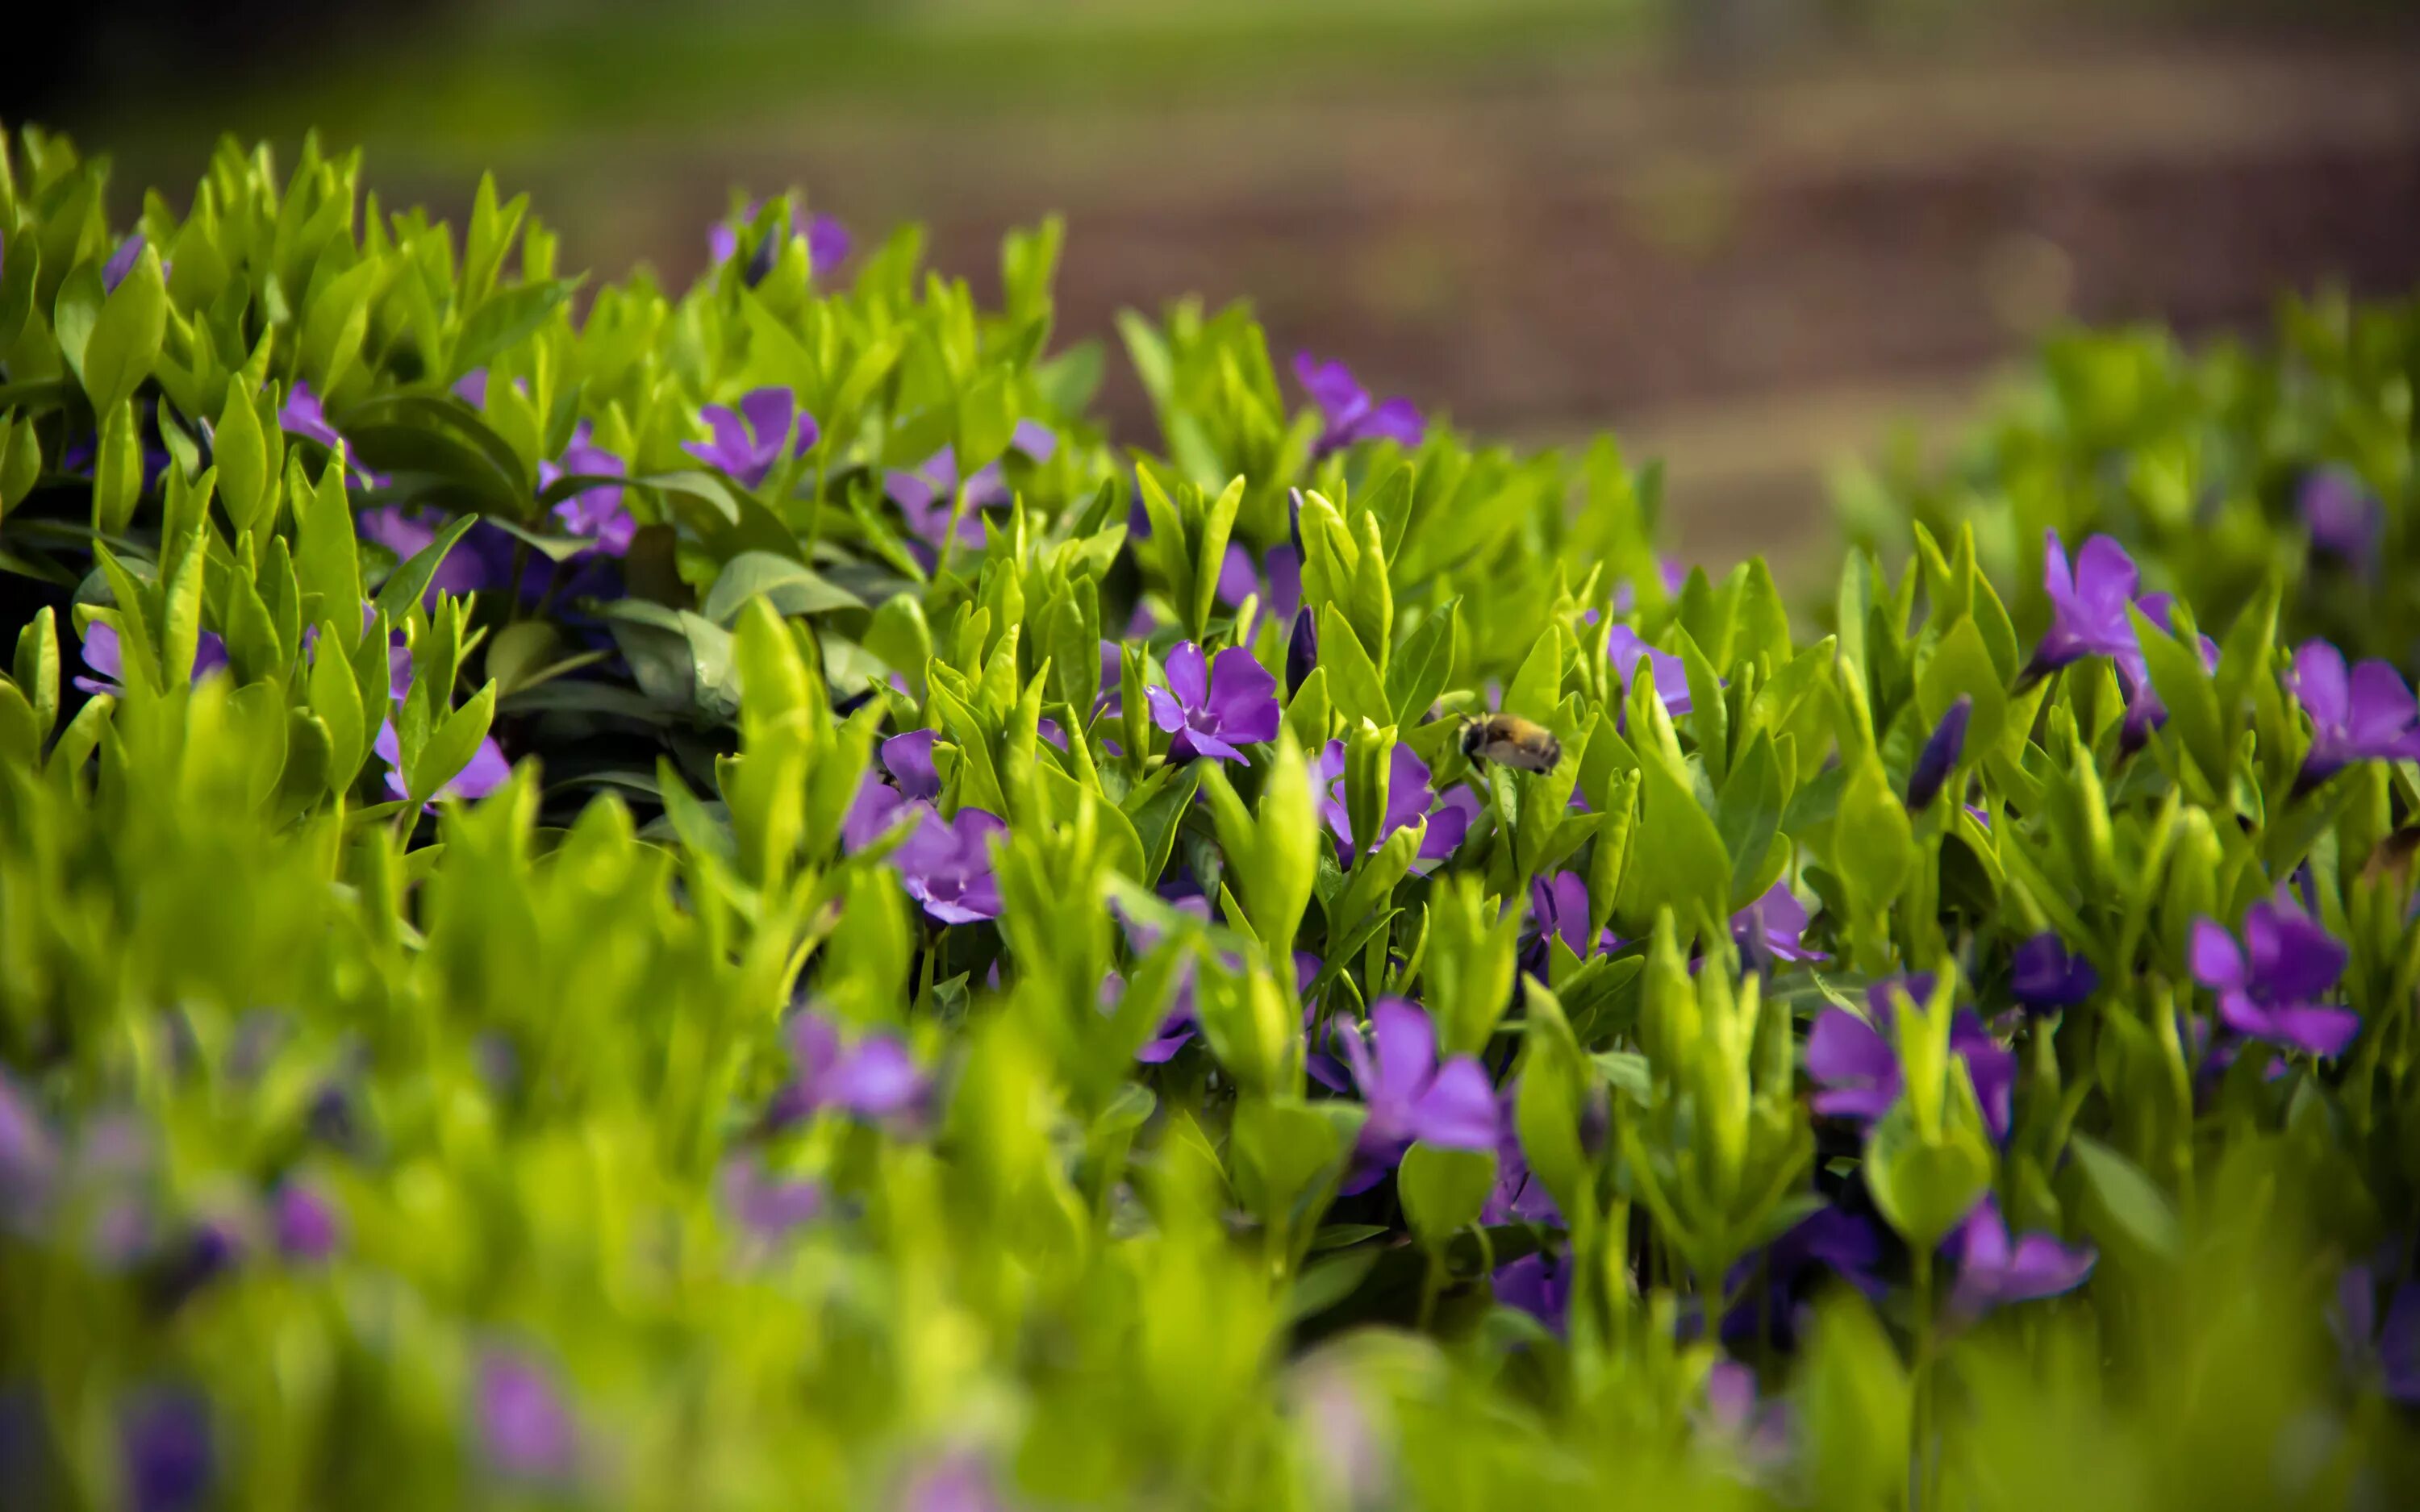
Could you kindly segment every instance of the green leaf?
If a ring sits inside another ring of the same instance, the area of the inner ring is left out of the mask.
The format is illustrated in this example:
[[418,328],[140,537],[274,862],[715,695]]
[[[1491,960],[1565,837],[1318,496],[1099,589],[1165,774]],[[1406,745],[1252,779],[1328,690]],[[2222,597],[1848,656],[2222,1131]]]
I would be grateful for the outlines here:
[[499,291],[483,300],[457,333],[451,356],[449,380],[488,365],[526,340],[574,294],[582,281],[578,278],[523,285]]
[[419,603],[444,557],[476,521],[468,516],[453,519],[430,544],[394,570],[381,586],[376,599],[376,609],[391,622],[400,624],[411,607]]
[[791,558],[762,551],[745,551],[723,565],[703,606],[706,618],[720,625],[729,625],[747,603],[761,596],[781,616],[789,617],[866,607],[861,598],[827,579],[803,563]]
[[47,740],[55,726],[60,702],[60,659],[55,613],[47,604],[39,609],[20,632],[12,664],[14,681],[26,696],[38,727],[38,740]]
[[1902,1099],[1878,1122],[1869,1142],[1864,1168],[1869,1188],[1883,1215],[1912,1247],[1930,1251],[1971,1212],[1990,1186],[1993,1171],[1992,1149],[1979,1131],[1956,1122],[1945,1129],[1942,1140],[1929,1144],[1918,1137],[1907,1103]]
[[2008,697],[2005,683],[1974,620],[1962,618],[1937,645],[1917,681],[1918,705],[1929,729],[1938,723],[1957,698],[1962,695],[1973,699],[1961,765],[1972,765],[1997,747],[2007,727]]
[[1322,611],[1319,646],[1321,664],[1335,708],[1351,726],[1366,720],[1373,724],[1392,724],[1393,718],[1380,673],[1339,607],[1331,604]]
[[2068,1149],[2074,1157],[2091,1199],[2088,1213],[2096,1237],[2137,1259],[2173,1264],[2183,1253],[2182,1227],[2170,1198],[2138,1166],[2113,1149],[2079,1132],[2071,1136]]
[[1390,660],[1386,676],[1388,702],[1395,724],[1407,728],[1418,723],[1443,691],[1452,671],[1459,647],[1459,595],[1432,611]]
[[1693,789],[1673,773],[1662,758],[1650,755],[1639,765],[1641,808],[1635,855],[1652,862],[1629,866],[1616,914],[1622,933],[1637,938],[1652,927],[1657,911],[1668,907],[1688,932],[1702,919],[1716,922],[1728,918],[1733,868],[1714,821],[1699,805]]
[[330,788],[338,794],[348,791],[368,755],[374,732],[368,727],[363,699],[334,624],[323,622],[308,679],[309,705],[326,733],[329,748]]
[[487,735],[491,721],[497,687],[491,680],[467,703],[453,711],[423,745],[405,776],[410,800],[422,803],[439,795],[469,763]]
[[1398,1174],[1397,1190],[1412,1230],[1421,1242],[1435,1248],[1462,1229],[1478,1221],[1497,1172],[1495,1151],[1444,1149],[1420,1141],[1404,1152]]
[[157,252],[147,244],[133,266],[100,308],[76,370],[96,412],[103,414],[131,400],[158,360],[165,329],[166,295]]
[[2216,688],[2196,650],[2189,648],[2150,622],[2137,607],[2129,609],[2154,691],[2167,710],[2169,725],[2214,794],[2230,791],[2231,741],[2226,722],[2222,717]]
[[1214,499],[1206,514],[1196,562],[1190,624],[1198,635],[1207,625],[1218,606],[1218,587],[1236,517],[1244,496],[1245,479],[1239,474]]
[[1561,627],[1551,624],[1536,641],[1504,693],[1502,711],[1543,724],[1550,721],[1559,699],[1563,660]]

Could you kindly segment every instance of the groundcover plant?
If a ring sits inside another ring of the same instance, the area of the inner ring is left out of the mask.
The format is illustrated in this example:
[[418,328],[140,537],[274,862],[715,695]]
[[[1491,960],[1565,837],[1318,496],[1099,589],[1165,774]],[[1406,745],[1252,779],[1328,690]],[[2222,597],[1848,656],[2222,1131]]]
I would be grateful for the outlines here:
[[131,231],[104,217],[103,167],[31,131],[0,162],[0,548],[20,632],[0,702],[0,1481],[10,1507],[1807,1505],[1828,1507],[2396,1505],[2419,1468],[2403,1406],[2420,1398],[2415,711],[2397,671],[2280,629],[2315,611],[2281,569],[2226,606],[2154,595],[2118,540],[2064,532],[2012,609],[1965,530],[1914,531],[1903,568],[1851,557],[1820,640],[1793,621],[1762,564],[1677,573],[1652,554],[1657,479],[1604,440],[1571,456],[1473,444],[1329,360],[1274,364],[1249,312],[1181,305],[1122,334],[1160,421],[1156,448],[1113,449],[1085,413],[1105,353],[1050,343],[1055,225],[1008,241],[996,309],[920,267],[914,234],[863,245],[789,197],[735,209],[696,287],[580,286],[523,205],[483,186],[463,235],[357,193],[355,161],[221,148],[182,217],[152,195]]
[[2181,595],[2207,615],[2232,611],[2273,579],[2287,585],[2282,622],[2290,639],[2327,638],[2352,656],[2388,659],[2408,676],[2420,672],[2420,476],[2414,471],[2412,397],[2420,383],[2420,298],[2363,305],[2334,295],[2283,302],[2273,343],[2261,349],[2223,342],[2195,353],[2160,330],[2064,332],[2044,344],[2039,362],[1994,404],[1984,424],[1943,465],[1926,462],[1920,446],[1844,476],[1838,492],[1844,521],[1857,543],[1904,552],[1916,521],[1945,540],[1971,520],[1983,564],[2021,619],[2047,611],[2041,595],[2046,537],[2111,533],[2140,564],[2146,589]]

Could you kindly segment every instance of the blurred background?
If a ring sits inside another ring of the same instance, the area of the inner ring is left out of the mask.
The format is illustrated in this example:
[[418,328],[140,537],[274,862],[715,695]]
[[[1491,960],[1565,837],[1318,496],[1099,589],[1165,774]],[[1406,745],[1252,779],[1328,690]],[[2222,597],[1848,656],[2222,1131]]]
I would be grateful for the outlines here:
[[[1667,458],[1677,539],[1690,557],[1801,556],[1823,536],[1825,469],[1901,434],[1951,435],[1992,372],[2060,320],[2165,320],[2191,335],[2261,329],[2279,291],[2330,283],[2376,295],[2420,284],[2420,6],[2401,0],[483,0],[205,6],[152,2],[49,6],[5,73],[0,118],[48,122],[115,156],[120,217],[141,184],[190,185],[217,132],[362,145],[384,195],[460,215],[478,170],[491,167],[564,234],[565,265],[615,277],[644,261],[675,283],[697,273],[732,187],[797,188],[866,236],[906,218],[928,223],[939,265],[991,285],[1000,233],[1054,209],[1068,217],[1062,339],[1108,334],[1119,307],[1156,309],[1180,293],[1255,301],[1283,363],[1296,347],[1347,359],[1374,387],[1486,431],[1548,442],[1610,424],[1635,452]],[[1142,435],[1140,394],[1112,363],[1111,418]]]

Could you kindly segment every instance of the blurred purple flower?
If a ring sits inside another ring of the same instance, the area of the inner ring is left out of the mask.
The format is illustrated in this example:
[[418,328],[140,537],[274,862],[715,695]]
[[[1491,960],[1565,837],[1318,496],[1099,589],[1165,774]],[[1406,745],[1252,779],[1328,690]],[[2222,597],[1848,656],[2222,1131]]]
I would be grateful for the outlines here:
[[[449,521],[444,516],[389,505],[363,510],[357,522],[360,536],[393,552],[399,562],[408,560],[430,547]],[[490,564],[473,544],[476,526],[449,550],[431,576],[422,596],[424,606],[433,608],[441,594],[461,596],[488,587],[491,581]],[[500,581],[509,571],[508,563],[493,579]]]
[[[1898,1100],[1904,1083],[1891,1034],[1895,1014],[1894,989],[1903,985],[1899,978],[1870,983],[1868,992],[1869,1017],[1862,1019],[1843,1009],[1826,1009],[1818,1018],[1806,1046],[1808,1072],[1823,1088],[1811,1101],[1819,1116],[1846,1118],[1866,1124],[1881,1118]],[[2014,1054],[1996,1042],[1972,1010],[1960,1008],[1951,1020],[1950,1052],[1964,1062],[1989,1129],[1995,1138],[2005,1137],[2009,1128],[2016,1065]],[[1930,995],[1934,982],[1929,974],[1915,974],[1903,979],[1904,991],[1919,1004]]]
[[492,1348],[483,1355],[477,1370],[476,1414],[484,1446],[491,1463],[507,1476],[554,1480],[567,1476],[574,1467],[579,1435],[571,1413],[550,1370],[517,1351]]
[[[1735,1262],[1725,1281],[1725,1293],[1742,1298],[1722,1316],[1721,1337],[1737,1347],[1754,1341],[1761,1325],[1778,1347],[1791,1348],[1798,1335],[1798,1309],[1828,1280],[1836,1277],[1878,1302],[1889,1289],[1878,1271],[1882,1257],[1881,1240],[1873,1227],[1863,1218],[1835,1207],[1823,1207],[1799,1222],[1761,1253]],[[1752,1296],[1761,1270],[1765,1292]]]
[[[829,272],[847,258],[854,242],[845,225],[835,218],[821,214],[809,216],[794,208],[792,215],[791,236],[807,241],[810,272],[818,276]],[[737,233],[731,224],[719,223],[708,229],[710,259],[717,265],[729,261],[737,252]],[[774,239],[768,237],[758,250],[746,281],[752,287],[770,270],[771,259],[767,251],[779,252]],[[761,201],[750,205],[742,218],[752,224],[762,207]],[[758,259],[766,264],[760,269],[753,266]]]
[[[1162,1064],[1172,1058],[1198,1032],[1197,985],[1191,964],[1187,962],[1176,984],[1169,1006],[1151,1039],[1138,1048],[1134,1059],[1142,1064]],[[1140,918],[1129,918],[1121,908],[1117,912],[1127,935],[1130,949],[1139,956],[1155,949],[1163,932],[1155,924]],[[1209,901],[1198,893],[1168,900],[1171,907],[1204,924],[1209,920]],[[1123,995],[1124,979],[1112,971],[1104,984],[1104,1007],[1113,1006]],[[1230,969],[1240,969],[1241,962],[1230,962]]]
[[2297,497],[2297,507],[2315,550],[2366,570],[2375,569],[2375,549],[2384,522],[2381,503],[2356,474],[2337,467],[2323,467],[2312,471],[2304,477]]
[[707,466],[718,468],[751,489],[761,485],[777,462],[793,449],[801,454],[815,445],[820,433],[814,419],[799,409],[792,391],[785,386],[756,389],[742,396],[736,409],[718,405],[706,406],[700,415],[712,432],[709,441],[683,441],[682,449]]
[[962,807],[952,820],[943,820],[936,810],[925,813],[914,833],[891,856],[907,891],[922,904],[927,916],[947,925],[999,918],[1002,903],[989,860],[989,841],[1007,828],[1002,819],[981,810]]
[[[1656,563],[1656,577],[1664,596],[1668,599],[1677,598],[1685,588],[1690,573],[1686,565],[1668,559],[1658,558]],[[1636,584],[1625,579],[1615,582],[1608,606],[1614,614],[1628,615],[1636,609],[1637,599]],[[1587,623],[1593,625],[1596,621],[1594,611],[1590,609]]]
[[793,1016],[786,1030],[795,1073],[768,1107],[767,1123],[773,1128],[786,1127],[828,1109],[876,1121],[921,1109],[931,1088],[904,1041],[889,1032],[870,1033],[845,1046],[840,1026],[829,1015],[810,1008]]
[[[886,492],[899,507],[910,532],[933,549],[942,546],[960,485],[954,447],[946,445],[913,471],[894,471],[886,475]],[[954,536],[958,546],[974,550],[986,545],[983,511],[1007,505],[1015,496],[1004,476],[1001,460],[993,460],[964,479],[965,506]],[[1038,422],[1026,418],[1015,425],[1009,448],[1037,463],[1048,461],[1057,448],[1056,433]]]
[[1921,812],[1934,801],[1962,757],[1973,704],[1972,696],[1962,694],[1951,702],[1922,748],[1910,774],[1905,805],[1912,812]]
[[333,1255],[340,1242],[339,1225],[334,1209],[320,1194],[309,1185],[289,1181],[279,1187],[272,1203],[272,1222],[277,1248],[289,1258],[305,1261],[321,1261]]
[[1001,1512],[1004,1505],[995,1487],[993,1474],[979,1455],[970,1452],[951,1453],[913,1473],[902,1488],[896,1504],[897,1512]]
[[1656,690],[1670,716],[1688,715],[1694,705],[1683,658],[1650,647],[1629,625],[1617,623],[1608,629],[1607,652],[1627,693],[1641,657],[1648,662]]
[[1706,1384],[1706,1422],[1714,1431],[1734,1443],[1737,1452],[1751,1464],[1767,1467],[1780,1466],[1791,1455],[1792,1416],[1787,1399],[1761,1397],[1755,1370],[1744,1363],[1724,1358],[1711,1366]]
[[1572,1280],[1569,1263],[1542,1250],[1498,1267],[1490,1276],[1496,1303],[1528,1314],[1559,1335],[1563,1332],[1567,1319]]
[[2030,937],[2013,952],[2011,991],[2017,1001],[2028,1011],[2042,1011],[2082,1005],[2097,991],[2100,984],[2097,971],[2084,956],[2071,954],[2055,932],[2045,932]]
[[1547,942],[1558,937],[1583,961],[1596,949],[1610,952],[1621,943],[1610,929],[1606,929],[1593,942],[1589,935],[1590,901],[1585,879],[1577,872],[1566,871],[1550,877],[1533,876],[1530,886],[1530,920],[1535,928],[1534,945],[1530,954],[1533,965],[1543,967],[1549,953]]
[[1312,452],[1315,459],[1361,440],[1392,440],[1407,448],[1418,448],[1425,437],[1425,424],[1410,400],[1396,396],[1375,404],[1342,361],[1318,362],[1308,351],[1297,353],[1295,363],[1295,378],[1323,416],[1324,427]]
[[182,1512],[202,1506],[208,1500],[216,1473],[216,1458],[208,1402],[188,1388],[148,1388],[129,1399],[119,1413],[118,1437],[126,1505],[135,1512]]
[[2027,674],[2039,674],[2095,655],[2124,658],[2140,653],[2128,610],[2140,582],[2136,567],[2121,546],[2107,535],[2094,534],[2082,547],[2072,571],[2063,544],[2055,531],[2046,532],[2044,586],[2052,607],[2052,621],[2033,656]]
[[1745,959],[1761,968],[1770,960],[1797,963],[1827,960],[1827,953],[1805,947],[1802,938],[1810,919],[1807,912],[1784,882],[1776,881],[1768,890],[1730,918],[1732,935]]
[[736,1153],[725,1160],[719,1172],[721,1198],[726,1211],[753,1239],[768,1243],[778,1242],[798,1228],[819,1218],[827,1203],[824,1189],[814,1181],[776,1175],[764,1170],[753,1157]]
[[1402,999],[1382,998],[1371,1008],[1369,1037],[1348,1030],[1339,1036],[1340,1045],[1368,1112],[1356,1147],[1356,1168],[1342,1189],[1348,1194],[1367,1190],[1393,1168],[1410,1144],[1418,1140],[1447,1149],[1490,1150],[1497,1145],[1498,1121],[1495,1091],[1480,1060],[1465,1055],[1438,1063],[1435,1025],[1424,1011]]
[[[2129,752],[2141,748],[2152,730],[2164,723],[2167,712],[2153,686],[2138,641],[2131,651],[2116,656],[2116,666],[2128,704],[2121,728],[2120,749]],[[2174,596],[2164,594],[2145,595],[2136,605],[2147,618],[2174,633]],[[2198,637],[2198,649],[2205,671],[2215,672],[2220,651],[2215,641],[2206,635]]]
[[2059,1295],[2081,1286],[2092,1272],[2098,1255],[2090,1245],[2065,1245],[2054,1234],[2035,1232],[2013,1238],[2002,1215],[1996,1197],[1987,1194],[1963,1224],[1944,1242],[1943,1252],[1958,1264],[1959,1272],[1948,1306],[1952,1316],[1972,1320],[1996,1306]]
[[2420,714],[2412,692],[2389,662],[2366,659],[2348,672],[2342,653],[2325,640],[2305,640],[2295,654],[2290,690],[2313,721],[2312,742],[2297,784],[2306,789],[2356,761],[2370,760],[2395,761],[2420,757]]
[[2253,904],[2244,920],[2242,946],[2215,919],[2197,918],[2191,936],[2191,971],[2196,980],[2217,992],[2219,1017],[2226,1026],[2247,1037],[2325,1058],[2342,1054],[2359,1032],[2360,1019],[2351,1010],[2315,1001],[2335,986],[2348,960],[2348,949],[2317,922],[2296,911],[2265,899]]
[[[1562,1227],[1564,1221],[1551,1194],[1528,1166],[1516,1127],[1517,1087],[1508,1086],[1497,1093],[1497,1178],[1481,1210],[1481,1222],[1488,1227],[1521,1222]],[[1583,1123],[1593,1122],[1600,1111],[1609,1119],[1609,1099],[1603,1107],[1592,1106],[1583,1111]],[[1596,1098],[1605,1098],[1600,1087]]]
[[2374,1365],[2380,1386],[2389,1399],[2407,1406],[2420,1406],[2420,1284],[2406,1280],[2395,1287],[2382,1322],[2378,1316],[2376,1276],[2368,1265],[2349,1266],[2339,1279],[2335,1321],[2349,1369],[2366,1375]]
[[[1431,770],[1406,744],[1394,746],[1389,765],[1388,805],[1382,834],[1363,848],[1373,851],[1396,831],[1425,819],[1428,826],[1411,871],[1423,876],[1458,847],[1480,810],[1479,800],[1466,788],[1458,787],[1441,797],[1430,786]],[[1313,767],[1314,787],[1324,795],[1320,805],[1328,828],[1337,840],[1340,858],[1350,865],[1356,847],[1343,795],[1344,747],[1341,740],[1330,740]]]
[[[110,624],[97,620],[88,624],[81,633],[80,651],[82,660],[93,676],[74,676],[72,686],[89,694],[120,696],[124,693],[122,649],[117,630]],[[199,633],[192,680],[196,683],[211,672],[229,665],[224,640],[216,632],[204,630]]]
[[1242,646],[1225,648],[1206,664],[1201,646],[1188,640],[1173,648],[1166,660],[1167,688],[1148,685],[1143,691],[1156,727],[1172,734],[1168,759],[1173,763],[1205,756],[1242,764],[1249,760],[1239,747],[1274,740],[1282,718],[1276,694],[1276,678]]
[[147,244],[147,239],[137,232],[125,238],[103,266],[101,279],[105,293],[115,292],[138,261]]

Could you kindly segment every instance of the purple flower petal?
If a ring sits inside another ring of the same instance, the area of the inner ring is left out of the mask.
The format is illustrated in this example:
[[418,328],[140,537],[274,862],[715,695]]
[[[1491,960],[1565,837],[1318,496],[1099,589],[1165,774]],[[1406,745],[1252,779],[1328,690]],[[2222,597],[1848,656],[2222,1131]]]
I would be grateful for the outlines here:
[[1498,1138],[1497,1106],[1495,1092],[1483,1068],[1474,1057],[1457,1057],[1446,1062],[1412,1106],[1411,1131],[1416,1138],[1440,1148],[1475,1150],[1494,1149]]

